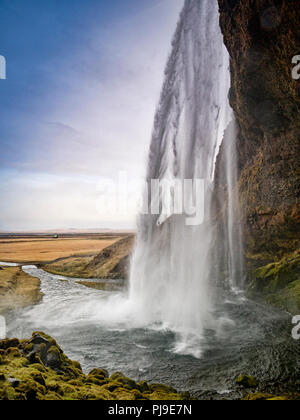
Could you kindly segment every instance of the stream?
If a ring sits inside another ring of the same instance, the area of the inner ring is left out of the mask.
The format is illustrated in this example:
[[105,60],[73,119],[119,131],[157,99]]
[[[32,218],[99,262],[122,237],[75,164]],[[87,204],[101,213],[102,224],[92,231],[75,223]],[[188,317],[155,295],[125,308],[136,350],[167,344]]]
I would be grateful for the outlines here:
[[238,396],[240,392],[235,384],[235,379],[241,374],[252,374],[259,380],[261,389],[270,390],[275,389],[292,390],[299,389],[299,343],[292,338],[291,315],[246,299],[241,292],[232,292],[227,295],[222,305],[215,314],[222,321],[218,330],[206,330],[202,343],[202,355],[198,358],[180,353],[174,346],[175,334],[162,325],[153,325],[146,328],[130,325],[125,316],[122,320],[120,309],[126,300],[126,294],[119,292],[106,292],[88,288],[77,283],[75,279],[50,274],[33,266],[24,266],[23,271],[41,280],[41,288],[44,295],[42,302],[36,306],[8,314],[7,319],[8,337],[29,338],[33,331],[42,331],[54,337],[69,357],[80,362],[85,372],[97,367],[105,368],[112,372],[120,371],[137,380],[145,380],[168,384],[182,391],[189,391],[196,397],[211,395],[215,398],[227,395]]

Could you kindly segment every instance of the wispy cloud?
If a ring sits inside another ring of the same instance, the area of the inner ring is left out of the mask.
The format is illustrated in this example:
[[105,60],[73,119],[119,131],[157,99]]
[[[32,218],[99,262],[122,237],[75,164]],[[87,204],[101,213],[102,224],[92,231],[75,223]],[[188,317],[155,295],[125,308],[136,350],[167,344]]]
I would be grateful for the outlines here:
[[[151,6],[147,0],[143,7],[139,7],[137,12],[125,16],[121,15],[111,23],[96,25],[97,19],[93,16],[89,30],[84,26],[74,26],[66,21],[59,27],[62,32],[58,38],[58,42],[69,34],[74,34],[74,45],[69,45],[62,55],[61,50],[66,46],[57,44],[57,53],[38,62],[39,86],[26,85],[25,89],[30,88],[33,96],[27,95],[6,110],[6,118],[0,144],[0,181],[6,179],[6,183],[0,182],[0,197],[6,204],[0,208],[0,218],[3,226],[28,228],[45,225],[76,226],[81,227],[86,224],[90,227],[111,223],[116,226],[119,221],[101,219],[93,210],[92,196],[94,189],[92,178],[113,177],[121,170],[128,171],[129,177],[138,178],[144,175],[155,109],[163,77],[163,72],[172,36],[183,0],[168,0],[156,1]],[[128,215],[127,222],[131,227],[133,221],[132,215]],[[34,207],[28,203],[28,197],[34,198]],[[112,7],[112,3],[108,0],[103,2]],[[27,72],[31,63],[26,63]],[[126,218],[121,222],[126,224]]]

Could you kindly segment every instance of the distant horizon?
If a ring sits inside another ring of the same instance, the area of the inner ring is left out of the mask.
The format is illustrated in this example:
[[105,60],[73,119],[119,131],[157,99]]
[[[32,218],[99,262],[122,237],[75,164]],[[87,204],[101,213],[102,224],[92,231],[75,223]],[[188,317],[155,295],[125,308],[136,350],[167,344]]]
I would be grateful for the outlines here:
[[117,232],[136,232],[136,229],[132,228],[58,228],[56,229],[31,229],[9,230],[0,230],[0,234],[20,234],[24,233],[25,234],[34,233],[38,234],[39,233],[47,233],[52,234],[59,233],[57,234],[70,233],[94,233]]

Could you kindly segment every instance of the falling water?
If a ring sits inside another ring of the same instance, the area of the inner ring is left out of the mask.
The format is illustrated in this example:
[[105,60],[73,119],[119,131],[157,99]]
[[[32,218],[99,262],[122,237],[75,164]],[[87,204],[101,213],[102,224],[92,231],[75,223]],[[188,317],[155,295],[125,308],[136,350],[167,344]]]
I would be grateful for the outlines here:
[[[191,353],[201,356],[201,339],[206,328],[212,328],[214,324],[213,314],[214,306],[213,288],[210,284],[211,248],[213,241],[213,231],[210,219],[210,212],[216,159],[226,128],[232,119],[232,111],[227,97],[230,85],[229,56],[224,45],[219,23],[218,5],[216,0],[186,0],[172,44],[173,48],[166,67],[165,80],[156,116],[150,150],[147,180],[150,189],[151,180],[156,179],[180,180],[191,179],[205,179],[205,221],[199,226],[187,226],[185,214],[169,217],[162,214],[141,216],[137,244],[132,264],[130,291],[130,299],[141,319],[146,324],[156,324],[172,330],[177,334],[176,350],[180,353]],[[230,188],[235,170],[234,135],[232,135],[232,142],[226,150],[228,183]],[[231,233],[233,216],[229,206],[227,223],[228,231],[229,265],[233,274],[235,265],[233,237]]]

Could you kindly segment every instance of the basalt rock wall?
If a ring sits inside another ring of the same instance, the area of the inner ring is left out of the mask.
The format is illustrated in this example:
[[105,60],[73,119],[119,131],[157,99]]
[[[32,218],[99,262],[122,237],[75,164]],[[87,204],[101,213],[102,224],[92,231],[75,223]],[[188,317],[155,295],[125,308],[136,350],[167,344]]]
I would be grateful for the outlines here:
[[[243,227],[248,290],[252,296],[264,297],[272,303],[296,313],[300,311],[300,284],[299,223],[300,219],[299,198],[300,172],[299,165],[300,151],[299,147],[300,129],[300,79],[295,78],[297,71],[292,61],[295,56],[300,55],[300,5],[298,0],[219,0],[220,24],[224,37],[224,41],[230,55],[231,87],[229,95],[231,105],[235,113],[238,127],[238,185],[241,217],[239,221]],[[222,174],[223,155],[221,150],[217,163],[216,189],[223,192],[226,198],[226,185],[218,174]]]

